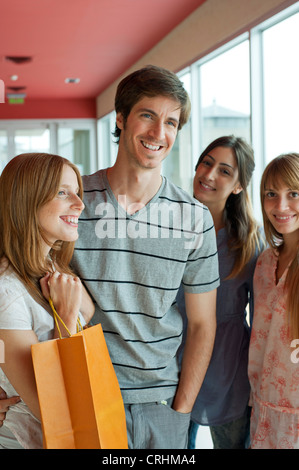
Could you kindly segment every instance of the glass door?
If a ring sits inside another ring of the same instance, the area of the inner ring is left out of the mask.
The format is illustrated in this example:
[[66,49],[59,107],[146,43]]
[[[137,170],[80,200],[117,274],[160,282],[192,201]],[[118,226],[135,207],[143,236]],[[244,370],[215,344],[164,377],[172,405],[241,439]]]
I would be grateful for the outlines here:
[[96,150],[96,120],[51,120],[47,121],[29,120],[17,120],[5,121],[0,120],[0,174],[9,160],[18,154],[32,152],[51,153],[60,155],[68,159],[77,165],[81,174],[89,174],[95,172],[98,168]]
[[14,132],[14,139],[15,155],[18,155],[22,153],[36,152],[45,153],[50,153],[50,133],[48,128],[43,129],[16,129]]
[[81,175],[85,174],[89,174],[91,172],[90,157],[90,130],[88,129],[58,128],[58,154],[68,159],[76,165],[79,169]]
[[10,123],[3,129],[0,128],[0,173],[11,158],[22,153],[35,152],[41,152],[50,153],[50,132],[46,125],[40,128],[36,127],[29,127],[27,126],[23,128],[17,124]]

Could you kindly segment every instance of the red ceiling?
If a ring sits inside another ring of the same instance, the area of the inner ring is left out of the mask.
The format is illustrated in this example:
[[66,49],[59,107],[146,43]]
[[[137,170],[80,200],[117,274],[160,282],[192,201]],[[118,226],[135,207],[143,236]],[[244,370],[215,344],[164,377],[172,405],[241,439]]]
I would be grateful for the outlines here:
[[[206,0],[0,0],[0,79],[4,80],[6,91],[12,86],[19,87],[24,86],[28,99],[78,99],[95,97],[115,80],[183,20]],[[11,63],[4,58],[7,56],[31,56],[33,61],[20,65]],[[79,84],[65,84],[66,77],[80,78]],[[10,77],[17,74],[19,79],[13,82]]]

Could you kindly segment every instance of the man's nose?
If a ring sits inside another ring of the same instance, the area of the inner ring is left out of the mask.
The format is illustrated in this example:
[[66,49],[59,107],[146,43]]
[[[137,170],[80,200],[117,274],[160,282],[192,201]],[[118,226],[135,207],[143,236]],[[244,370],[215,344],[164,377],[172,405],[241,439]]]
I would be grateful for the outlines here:
[[163,141],[165,138],[165,126],[163,122],[159,120],[155,120],[149,130],[149,135],[159,141]]

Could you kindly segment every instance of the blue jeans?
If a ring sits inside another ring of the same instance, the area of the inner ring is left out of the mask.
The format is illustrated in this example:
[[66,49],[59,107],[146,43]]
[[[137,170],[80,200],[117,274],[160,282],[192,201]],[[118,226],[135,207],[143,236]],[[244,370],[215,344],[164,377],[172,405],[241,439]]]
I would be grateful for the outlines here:
[[196,438],[199,427],[199,424],[191,420],[190,422],[188,434],[188,449],[196,449]]
[[[213,441],[214,449],[245,449],[249,447],[250,441],[250,420],[251,408],[247,407],[246,411],[242,417],[226,424],[215,426],[210,426],[211,437]],[[189,434],[188,449],[196,449],[196,437],[199,426],[200,425],[191,420],[189,428]]]

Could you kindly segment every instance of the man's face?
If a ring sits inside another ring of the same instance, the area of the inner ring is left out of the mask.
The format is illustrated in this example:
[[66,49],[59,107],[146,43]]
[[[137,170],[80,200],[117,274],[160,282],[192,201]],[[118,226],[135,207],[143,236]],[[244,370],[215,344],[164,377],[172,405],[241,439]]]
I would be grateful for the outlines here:
[[128,163],[140,168],[149,169],[160,167],[162,162],[170,152],[175,141],[178,129],[180,116],[180,105],[177,101],[167,97],[161,95],[154,97],[145,97],[140,100],[134,105],[125,121],[121,113],[117,114],[116,122],[121,132],[119,144],[119,155],[127,159]]

